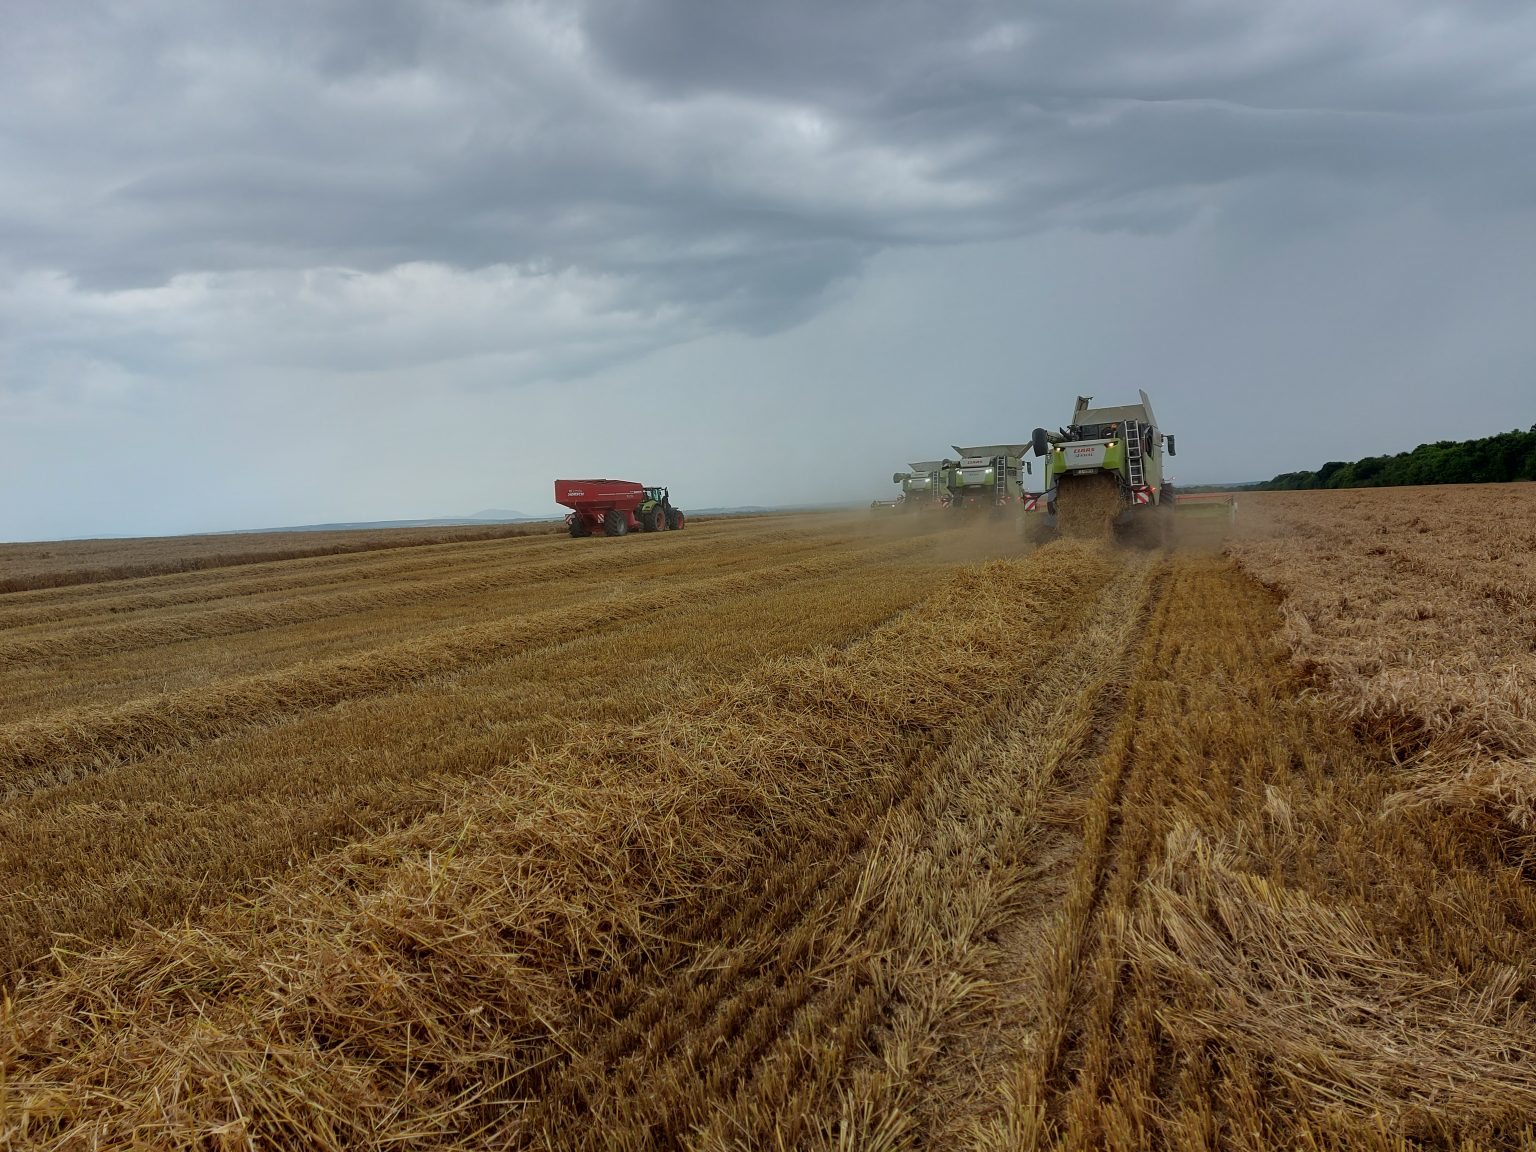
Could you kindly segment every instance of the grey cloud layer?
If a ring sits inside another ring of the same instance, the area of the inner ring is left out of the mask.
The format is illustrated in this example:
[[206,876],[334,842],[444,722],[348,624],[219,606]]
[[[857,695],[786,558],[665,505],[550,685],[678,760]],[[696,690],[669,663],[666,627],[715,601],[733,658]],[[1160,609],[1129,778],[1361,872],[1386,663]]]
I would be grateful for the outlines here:
[[329,264],[373,270],[416,259],[469,267],[540,260],[633,270],[701,271],[700,298],[716,296],[715,265],[747,264],[792,237],[815,282],[870,245],[1038,225],[1041,211],[1094,219],[1117,196],[1196,189],[1279,170],[1358,179],[1412,175],[1437,185],[1451,166],[1479,157],[1528,195],[1531,163],[1510,146],[1532,123],[1534,18],[1517,5],[1393,3],[1271,5],[1085,5],[733,3],[702,0],[591,4],[574,17],[549,7],[367,1],[339,4],[26,5],[4,17],[5,246],[15,260],[106,283],[151,282],[177,272]]
[[0,21],[0,339],[11,344],[5,389],[67,354],[143,374],[234,355],[341,368],[506,356],[497,379],[581,374],[606,361],[715,330],[773,331],[812,315],[825,294],[884,248],[1021,235],[1063,225],[1136,232],[1175,229],[1204,213],[1230,213],[1250,233],[1422,199],[1447,212],[1526,206],[1536,193],[1535,17],[1524,4],[1365,0],[1353,4],[1049,3],[637,0],[576,5],[412,2],[52,4],[9,4]]
[[1045,0],[1025,6],[974,0],[616,0],[505,4],[444,0],[12,0],[0,5],[0,537],[226,528],[542,506],[552,473],[591,469],[668,481],[699,503],[785,502],[879,495],[893,467],[946,446],[1059,419],[1069,396],[1145,383],[1186,446],[1187,479],[1226,480],[1529,422],[1531,275],[1536,249],[1536,12],[1523,3],[1339,0]]

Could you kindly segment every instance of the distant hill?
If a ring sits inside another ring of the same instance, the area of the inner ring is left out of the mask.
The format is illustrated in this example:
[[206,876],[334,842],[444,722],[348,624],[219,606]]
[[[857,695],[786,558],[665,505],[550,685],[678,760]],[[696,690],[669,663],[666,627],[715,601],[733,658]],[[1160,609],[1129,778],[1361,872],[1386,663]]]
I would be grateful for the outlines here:
[[236,530],[243,533],[298,532],[326,532],[407,528],[473,526],[500,523],[559,519],[555,516],[533,517],[518,515],[504,517],[458,517],[394,520],[365,522],[338,522]]
[[[563,509],[556,513],[540,516],[530,515],[515,509],[482,509],[471,516],[361,522],[336,522],[236,530],[241,533],[260,532],[323,532],[428,527],[472,526],[485,524],[554,521],[566,515]],[[731,516],[819,510],[851,506],[839,503],[777,506],[754,506],[682,507],[687,514],[695,516]]]
[[491,508],[472,513],[467,519],[474,521],[514,521],[525,520],[534,518],[523,512],[516,510]]

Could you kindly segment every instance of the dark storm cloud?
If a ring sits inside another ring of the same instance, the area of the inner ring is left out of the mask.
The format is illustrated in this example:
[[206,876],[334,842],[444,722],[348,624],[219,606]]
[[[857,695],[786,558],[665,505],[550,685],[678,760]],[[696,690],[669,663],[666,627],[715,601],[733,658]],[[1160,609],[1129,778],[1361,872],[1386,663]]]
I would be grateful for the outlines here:
[[628,4],[587,4],[585,24],[593,43],[612,63],[670,93],[719,88],[815,99],[849,108],[912,107],[945,103],[967,104],[985,92],[1034,98],[1228,99],[1257,106],[1323,106],[1383,110],[1411,107],[1440,112],[1506,106],[1529,95],[1530,7],[1518,1],[1456,3],[1420,0],[1364,0],[1348,5],[1308,2],[1274,5],[1172,0],[1155,5],[1119,0],[1084,5],[1076,0],[1038,0],[1029,4],[974,0],[897,0],[829,5],[812,0],[782,0],[774,4],[701,0],[642,0]]
[[[567,355],[590,329],[594,348],[635,350],[726,328],[763,333],[803,320],[881,249],[1017,236],[1062,226],[1139,233],[1174,230],[1205,213],[1230,214],[1253,233],[1423,200],[1448,213],[1526,205],[1536,193],[1534,18],[1519,4],[1398,2],[1263,4],[1068,2],[1010,5],[972,0],[847,3],[632,0],[578,6],[384,0],[258,4],[149,0],[141,5],[13,3],[0,22],[0,276],[10,275],[11,330],[22,313],[115,357],[112,332],[169,325],[165,308],[207,312],[228,330],[200,340],[292,359],[316,352],[291,299],[305,275],[317,315],[341,319],[325,362],[371,364],[390,309],[454,308],[456,285],[479,307],[531,293],[553,310],[549,373],[584,371],[603,356]],[[416,266],[503,277],[500,285],[397,272]],[[385,278],[367,292],[342,280],[352,274]],[[499,345],[494,330],[468,343],[491,354]],[[423,339],[419,359],[443,355],[443,341]],[[516,324],[502,346],[539,338]]]
[[690,0],[589,6],[587,28],[596,51],[621,74],[673,99],[730,91],[817,107],[851,137],[925,158],[936,180],[961,180],[986,192],[984,202],[965,206],[963,223],[944,212],[886,220],[886,235],[943,236],[950,227],[1013,232],[1053,222],[1135,228],[1138,214],[1127,198],[1150,197],[1140,224],[1178,221],[1168,203],[1212,204],[1224,186],[1279,174],[1370,186],[1379,200],[1427,195],[1481,195],[1509,204],[1526,203],[1536,191],[1534,151],[1516,144],[1536,129],[1536,71],[1531,64],[1536,21],[1527,5],[1408,3],[1257,5],[1194,3],[933,3],[923,0],[829,6],[804,0],[767,5]]

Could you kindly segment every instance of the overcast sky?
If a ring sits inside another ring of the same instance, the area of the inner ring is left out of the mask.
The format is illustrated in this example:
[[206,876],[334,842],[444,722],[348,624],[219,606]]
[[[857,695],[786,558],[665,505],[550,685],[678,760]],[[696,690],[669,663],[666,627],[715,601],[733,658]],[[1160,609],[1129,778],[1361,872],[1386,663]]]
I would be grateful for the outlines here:
[[0,5],[0,540],[474,514],[487,506],[549,513],[554,476],[612,475],[670,485],[681,507],[892,497],[891,471],[959,443],[1026,439],[1034,425],[1064,423],[1079,392],[1115,404],[1148,390],[1162,426],[1180,437],[1176,473],[1187,482],[1234,480],[1536,424],[1536,8],[1526,0],[1100,0],[1009,4],[972,0],[640,0],[530,4],[461,0],[5,2]]

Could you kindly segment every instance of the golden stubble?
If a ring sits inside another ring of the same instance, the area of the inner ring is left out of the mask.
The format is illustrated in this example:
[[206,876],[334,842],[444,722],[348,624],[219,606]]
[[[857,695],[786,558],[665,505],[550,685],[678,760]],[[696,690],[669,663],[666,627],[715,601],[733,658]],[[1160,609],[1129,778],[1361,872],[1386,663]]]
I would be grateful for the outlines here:
[[[1507,547],[1481,522],[1375,492],[1242,498],[1231,559],[1194,549],[1131,550],[1066,539],[1032,551],[1014,525],[828,516],[704,522],[679,537],[443,543],[427,553],[314,558],[212,571],[0,599],[0,649],[80,684],[41,692],[6,716],[12,798],[0,830],[13,898],[4,919],[12,973],[0,1051],[0,1134],[15,1147],[1044,1148],[1520,1148],[1532,1143],[1536,904],[1523,871],[1520,680],[1528,548]],[[1484,491],[1516,544],[1529,498],[1508,487]]]

